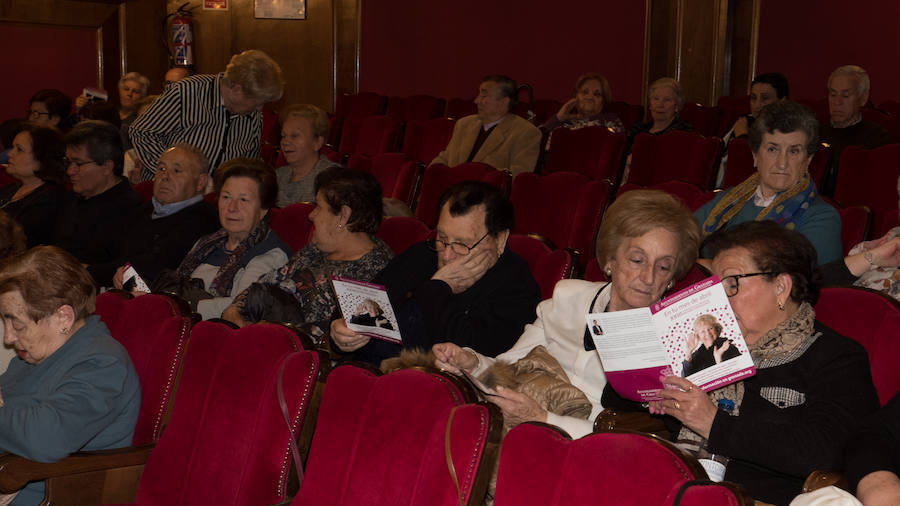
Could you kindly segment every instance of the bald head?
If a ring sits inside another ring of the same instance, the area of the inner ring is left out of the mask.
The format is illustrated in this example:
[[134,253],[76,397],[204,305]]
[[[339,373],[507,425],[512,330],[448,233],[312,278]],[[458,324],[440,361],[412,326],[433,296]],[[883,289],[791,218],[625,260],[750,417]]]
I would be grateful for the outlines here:
[[181,67],[176,67],[168,70],[165,74],[165,87],[173,83],[181,80],[190,75],[190,71],[188,69]]

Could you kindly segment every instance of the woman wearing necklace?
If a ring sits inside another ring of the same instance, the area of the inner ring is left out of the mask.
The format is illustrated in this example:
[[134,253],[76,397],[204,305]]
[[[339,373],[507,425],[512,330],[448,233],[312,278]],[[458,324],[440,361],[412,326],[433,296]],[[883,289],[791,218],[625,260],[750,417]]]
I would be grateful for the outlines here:
[[[783,100],[765,106],[750,129],[749,142],[758,172],[738,185],[720,193],[714,199],[694,212],[704,237],[720,229],[726,229],[747,221],[771,220],[786,228],[795,230],[806,236],[816,249],[819,263],[824,264],[842,258],[842,251],[840,218],[836,210],[822,199],[808,172],[808,166],[818,146],[818,122],[812,111],[794,102]],[[707,257],[705,249],[700,256]]]
[[0,208],[21,225],[26,235],[28,247],[49,243],[64,189],[62,185],[65,180],[65,147],[58,129],[29,124],[15,136],[9,152],[9,163],[6,171],[21,182],[0,188]]
[[601,398],[606,382],[605,375],[586,324],[585,315],[592,312],[617,311],[648,306],[658,301],[674,282],[684,277],[696,261],[700,233],[690,213],[676,197],[659,191],[635,190],[621,195],[610,207],[604,216],[597,238],[597,259],[612,282],[591,282],[573,279],[560,281],[555,288],[553,297],[540,303],[537,308],[537,320],[527,326],[516,344],[507,352],[492,359],[467,348],[461,348],[451,343],[439,343],[433,347],[437,366],[459,374],[462,369],[478,377],[497,361],[513,363],[525,357],[541,345],[557,363],[571,384],[585,395],[590,404],[590,414],[587,419],[548,412],[528,395],[498,387],[499,396],[491,396],[490,400],[501,407],[505,420],[546,422],[562,428],[574,439],[591,433],[594,419],[602,409]]

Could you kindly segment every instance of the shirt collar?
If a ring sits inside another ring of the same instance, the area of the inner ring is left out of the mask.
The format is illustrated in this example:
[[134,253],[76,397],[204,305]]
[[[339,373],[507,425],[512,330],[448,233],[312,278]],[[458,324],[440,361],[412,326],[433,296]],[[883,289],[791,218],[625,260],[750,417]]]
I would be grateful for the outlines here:
[[151,215],[151,219],[157,219],[172,215],[200,201],[204,197],[201,195],[198,195],[182,201],[168,204],[161,204],[155,197],[152,197],[153,211]]

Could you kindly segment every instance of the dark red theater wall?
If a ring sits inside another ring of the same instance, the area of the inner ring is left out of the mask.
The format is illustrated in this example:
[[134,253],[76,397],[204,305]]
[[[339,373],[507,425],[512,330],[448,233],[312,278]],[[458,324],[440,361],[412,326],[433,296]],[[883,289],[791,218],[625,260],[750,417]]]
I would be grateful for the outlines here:
[[637,103],[641,101],[644,11],[645,1],[620,1],[580,0],[550,2],[527,0],[462,0],[451,2],[414,0],[382,0],[362,3],[360,73],[360,90],[399,96],[422,93],[443,97],[474,97],[480,78],[487,74],[502,73],[534,87],[535,97],[562,100],[570,96],[577,75],[595,70],[605,75],[611,83],[614,99]]
[[76,29],[37,25],[30,26],[0,24],[0,33],[5,55],[3,68],[5,77],[3,98],[0,102],[0,121],[15,117],[23,117],[28,108],[28,100],[35,91],[45,88],[57,88],[74,99],[85,86],[97,87],[97,35],[94,29]]
[[783,72],[789,79],[792,97],[804,99],[825,98],[825,88],[828,76],[833,69],[841,65],[856,64],[868,70],[872,83],[871,99],[876,104],[888,99],[900,99],[900,69],[897,52],[900,47],[897,40],[900,3],[880,0],[857,0],[849,3],[843,0],[822,0],[815,2],[791,2],[772,0],[764,0],[761,6],[757,72]]

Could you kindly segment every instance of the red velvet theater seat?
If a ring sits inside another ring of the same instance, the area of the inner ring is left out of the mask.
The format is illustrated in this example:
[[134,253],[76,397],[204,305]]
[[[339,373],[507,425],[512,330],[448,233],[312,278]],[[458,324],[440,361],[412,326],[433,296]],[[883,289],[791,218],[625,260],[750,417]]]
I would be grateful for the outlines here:
[[524,173],[517,175],[513,182],[511,196],[515,214],[514,234],[536,234],[550,241],[555,247],[571,249],[579,253],[578,262],[583,265],[594,256],[595,246],[594,241],[606,203],[610,184],[606,181],[591,180],[585,175],[569,172],[559,172],[542,176],[532,173]]
[[352,155],[349,159],[347,167],[372,173],[381,186],[383,196],[398,199],[409,205],[411,205],[418,177],[417,164],[405,153],[384,153],[369,157],[362,155]]
[[141,388],[141,405],[132,442],[136,446],[152,442],[159,439],[168,417],[172,399],[176,386],[175,382],[188,340],[192,324],[189,309],[181,307],[177,301],[165,295],[150,294],[135,298],[118,292],[108,292],[98,295],[96,303],[96,313],[107,326],[111,335],[125,347],[138,375]]
[[816,307],[816,318],[831,329],[858,342],[867,350],[872,378],[882,405],[892,398],[900,389],[900,370],[897,366],[897,358],[900,354],[900,302],[883,293],[859,287],[827,287],[822,289]]
[[391,248],[395,255],[400,253],[412,245],[428,238],[432,232],[430,228],[418,219],[409,217],[398,216],[384,219],[375,235],[385,241]]
[[625,143],[625,134],[612,132],[606,128],[599,125],[578,129],[557,128],[553,131],[550,140],[551,144],[546,165],[544,169],[545,174],[562,171],[577,172],[595,180],[606,179],[615,184],[618,179],[620,165]]
[[896,191],[898,179],[900,175],[900,144],[892,144],[871,150],[867,150],[854,146],[849,146],[842,152],[834,197],[842,206],[866,205],[873,212],[874,230],[882,230],[884,221],[889,212],[897,209],[898,197]]
[[627,182],[645,186],[652,186],[659,183],[672,180],[680,180],[690,182],[705,190],[712,187],[714,172],[719,156],[719,141],[715,138],[702,136],[694,132],[674,131],[659,135],[639,134],[634,138],[631,167]]
[[[671,505],[683,484],[698,479],[707,479],[706,474],[698,462],[667,442],[645,434],[624,432],[593,434],[574,441],[550,426],[525,423],[512,428],[503,440],[494,506],[548,506],[581,504],[626,506]],[[739,504],[733,496],[729,499],[707,495],[708,505]]]
[[[492,404],[466,404],[467,397],[453,381],[443,375],[415,370],[402,370],[381,376],[378,372],[346,364],[333,370],[326,383],[303,483],[291,505],[365,505],[452,506],[481,504],[490,472],[495,461],[494,444],[499,442],[499,410]],[[461,496],[460,500],[448,469],[445,444],[448,445]]]
[[400,120],[386,116],[370,116],[363,118],[345,118],[342,130],[341,139],[338,151],[345,157],[355,154],[365,155],[370,157],[378,154],[396,151],[399,142],[400,128]]
[[423,121],[441,116],[445,108],[445,99],[439,98],[428,95],[414,95],[409,97],[391,97],[388,102],[387,109],[387,115],[402,121]]
[[415,216],[431,227],[435,226],[439,216],[437,208],[437,204],[443,192],[449,188],[464,181],[483,181],[491,184],[506,192],[509,187],[509,176],[506,172],[497,170],[489,165],[477,162],[469,162],[451,168],[443,164],[432,164],[425,169],[415,211]]
[[315,206],[314,204],[306,202],[299,202],[287,206],[283,208],[274,208],[270,210],[271,215],[270,224],[272,229],[291,249],[295,253],[304,247],[308,243],[311,238],[313,230],[312,222],[308,218]]
[[429,164],[448,144],[452,136],[456,120],[449,118],[435,118],[425,121],[408,121],[405,128],[402,151],[421,164]]
[[679,113],[682,118],[691,123],[695,132],[708,137],[714,137],[718,135],[719,115],[719,110],[715,107],[707,107],[697,103],[687,103]]
[[540,288],[542,300],[552,298],[554,287],[559,281],[570,277],[573,269],[573,263],[570,253],[565,250],[553,250],[544,242],[533,236],[517,234],[511,234],[508,240],[508,248],[527,261],[531,273]]

